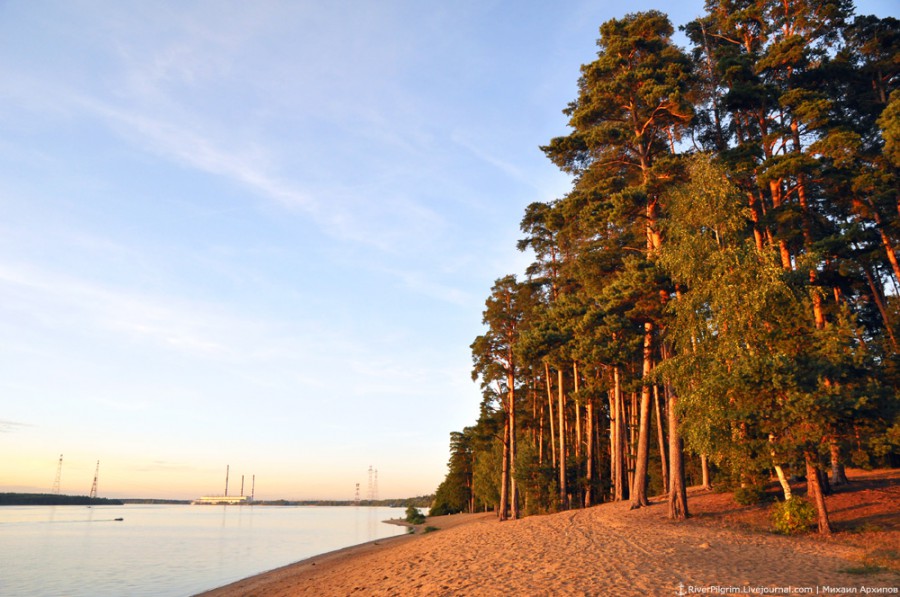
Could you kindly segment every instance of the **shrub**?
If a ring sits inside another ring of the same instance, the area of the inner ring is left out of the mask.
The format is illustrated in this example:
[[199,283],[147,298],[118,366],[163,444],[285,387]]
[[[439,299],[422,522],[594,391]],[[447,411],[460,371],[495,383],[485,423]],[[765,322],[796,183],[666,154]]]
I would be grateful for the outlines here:
[[749,486],[737,488],[734,492],[734,498],[737,503],[741,505],[753,505],[761,503],[766,497],[766,493],[763,487],[758,485],[747,485]]
[[813,505],[802,499],[795,497],[789,500],[777,503],[773,506],[771,516],[774,530],[779,533],[788,535],[806,532],[817,521],[817,512]]
[[411,505],[407,507],[405,520],[409,523],[415,525],[424,523],[426,519],[424,515],[414,506]]

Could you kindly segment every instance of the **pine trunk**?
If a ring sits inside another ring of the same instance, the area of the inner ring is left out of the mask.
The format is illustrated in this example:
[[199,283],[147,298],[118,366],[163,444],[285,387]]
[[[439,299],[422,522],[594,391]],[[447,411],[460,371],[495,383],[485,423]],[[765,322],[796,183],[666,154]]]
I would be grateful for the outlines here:
[[551,380],[549,364],[545,362],[545,375],[548,405],[548,410],[550,426],[551,442],[550,441],[552,461],[555,465],[557,460],[556,457],[556,444],[554,418],[554,410],[552,390],[552,380]]
[[808,451],[805,454],[808,496],[814,503],[816,507],[818,516],[818,533],[825,535],[831,535],[832,531],[829,519],[817,463],[817,458],[812,452]]
[[577,362],[573,362],[573,382],[575,397],[575,413],[576,417],[575,424],[575,447],[574,454],[577,462],[580,462],[582,441],[581,403],[581,400],[578,394],[579,388],[578,367]]
[[501,522],[507,519],[509,479],[509,421],[507,418],[504,424],[503,451],[501,475],[500,499],[498,517]]
[[676,407],[677,397],[667,385],[665,391],[667,403],[669,438],[670,474],[668,504],[668,517],[673,520],[683,520],[689,517],[685,478],[683,441],[680,433]]
[[612,431],[613,443],[611,457],[611,473],[614,491],[613,496],[614,501],[623,501],[627,496],[627,485],[625,481],[625,438],[624,401],[621,389],[621,383],[618,366],[614,366],[613,370],[614,384],[612,398],[614,418],[612,422]]
[[661,470],[664,494],[669,492],[669,478],[666,453],[665,442],[663,427],[663,420],[661,415],[660,402],[658,392],[658,386],[654,386],[654,394],[653,398],[658,435],[658,440],[661,462]]
[[560,509],[568,509],[566,475],[566,448],[565,409],[564,374],[561,367],[558,371],[558,409],[559,431],[559,489]]
[[585,433],[587,437],[586,456],[586,484],[584,500],[584,506],[589,508],[592,504],[592,490],[594,482],[594,420],[595,418],[593,406],[593,398],[588,398],[586,405],[586,429]]
[[885,252],[891,265],[895,277],[900,283],[900,264],[898,264],[898,260],[892,242],[883,229],[879,226],[879,231],[883,246],[884,246]]
[[648,384],[652,368],[652,346],[653,324],[648,322],[644,326],[644,340],[642,377],[644,384],[641,391],[639,428],[637,451],[635,459],[635,470],[631,494],[630,508],[634,509],[649,505],[647,494],[647,476],[649,452],[650,413],[651,401],[651,388]]
[[511,517],[515,519],[519,518],[519,499],[516,478],[516,450],[517,446],[516,437],[516,413],[515,404],[514,375],[512,365],[510,365],[510,371],[507,376],[508,390],[508,403],[509,431],[510,436],[509,441],[509,473],[510,495]]

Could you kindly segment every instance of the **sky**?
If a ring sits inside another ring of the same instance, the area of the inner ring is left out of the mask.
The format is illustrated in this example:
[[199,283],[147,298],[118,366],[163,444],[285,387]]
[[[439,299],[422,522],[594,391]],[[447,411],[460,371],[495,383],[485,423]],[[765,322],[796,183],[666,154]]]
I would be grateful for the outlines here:
[[[516,251],[521,216],[528,203],[562,197],[570,183],[538,149],[566,131],[565,105],[576,97],[579,66],[594,59],[599,25],[608,19],[659,6],[658,2],[542,1],[197,1],[157,2],[0,0],[0,491],[50,491],[62,453],[61,492],[87,495],[99,460],[99,496],[187,499],[224,492],[226,465],[231,469],[230,495],[256,477],[256,499],[353,499],[357,482],[366,498],[370,467],[378,470],[378,497],[397,498],[433,493],[446,472],[450,432],[476,422],[481,392],[471,378],[470,344],[482,331],[481,314],[494,279],[523,271],[531,256]],[[663,6],[676,26],[700,14],[702,0]],[[897,15],[891,1],[856,2],[859,14]]]

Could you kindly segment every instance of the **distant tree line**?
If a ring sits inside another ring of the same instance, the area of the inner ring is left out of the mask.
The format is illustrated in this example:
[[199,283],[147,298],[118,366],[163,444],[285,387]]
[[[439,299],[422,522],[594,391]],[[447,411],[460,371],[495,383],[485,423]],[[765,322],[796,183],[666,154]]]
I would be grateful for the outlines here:
[[94,498],[87,496],[77,496],[54,494],[8,493],[0,493],[0,506],[23,505],[123,505],[122,501],[117,499],[99,498]]
[[353,506],[378,507],[387,507],[398,508],[412,506],[418,508],[425,508],[431,506],[434,501],[434,494],[419,496],[408,498],[400,498],[371,500],[365,499],[358,502],[354,500],[266,500],[268,501],[257,500],[252,503],[255,505],[298,506]]
[[524,280],[508,274],[495,282],[482,315],[486,331],[472,342],[473,378],[481,382],[483,399],[477,424],[451,434],[449,472],[437,491],[431,514],[494,509],[501,519],[625,499],[635,508],[648,505],[648,495],[667,494],[670,518],[689,516],[686,485],[711,483],[750,488],[777,477],[790,500],[790,476],[804,477],[821,533],[831,532],[824,496],[830,486],[845,482],[843,465],[869,466],[894,460],[900,447],[898,332],[900,122],[900,20],[857,15],[847,0],[708,0],[705,14],[682,28],[690,43],[686,51],[673,44],[670,20],[658,11],[630,14],[601,25],[596,59],[581,68],[577,97],[565,109],[570,130],[541,149],[573,181],[569,192],[555,200],[530,204],[522,217],[519,248],[535,255]]

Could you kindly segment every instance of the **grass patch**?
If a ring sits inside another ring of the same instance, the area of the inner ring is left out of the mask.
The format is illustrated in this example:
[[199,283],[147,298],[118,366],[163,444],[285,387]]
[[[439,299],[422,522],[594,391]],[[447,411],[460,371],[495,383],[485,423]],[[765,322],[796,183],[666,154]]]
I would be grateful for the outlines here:
[[864,575],[877,574],[885,571],[888,569],[873,562],[864,561],[863,563],[857,566],[853,566],[846,568],[839,569],[839,572],[856,575]]
[[437,527],[431,526],[427,526],[423,528],[423,533],[427,533],[439,530]]

